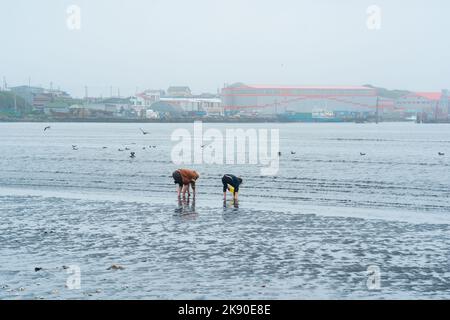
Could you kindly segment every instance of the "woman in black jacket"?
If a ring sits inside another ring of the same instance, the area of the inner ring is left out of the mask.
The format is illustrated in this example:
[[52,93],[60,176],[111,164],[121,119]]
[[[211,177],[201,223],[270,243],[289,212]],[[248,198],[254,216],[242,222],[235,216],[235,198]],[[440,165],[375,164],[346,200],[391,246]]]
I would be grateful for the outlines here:
[[233,193],[234,199],[234,200],[238,200],[238,197],[239,187],[242,183],[242,178],[236,176],[231,174],[225,174],[222,178],[223,187],[224,199],[225,201],[226,199],[226,194],[227,190],[229,190]]

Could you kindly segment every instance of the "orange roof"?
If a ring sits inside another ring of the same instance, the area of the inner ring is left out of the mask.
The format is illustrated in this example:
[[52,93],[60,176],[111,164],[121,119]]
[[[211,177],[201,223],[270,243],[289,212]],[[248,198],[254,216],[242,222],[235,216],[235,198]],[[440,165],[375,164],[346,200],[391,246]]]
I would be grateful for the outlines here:
[[442,94],[439,92],[416,92],[412,94],[412,96],[416,96],[424,98],[429,100],[433,100],[436,101],[441,99]]
[[291,86],[269,85],[246,85],[242,84],[244,85],[232,87],[234,86],[223,88],[226,89],[243,89],[247,88],[256,89],[308,89],[331,90],[373,90],[373,88],[361,86]]

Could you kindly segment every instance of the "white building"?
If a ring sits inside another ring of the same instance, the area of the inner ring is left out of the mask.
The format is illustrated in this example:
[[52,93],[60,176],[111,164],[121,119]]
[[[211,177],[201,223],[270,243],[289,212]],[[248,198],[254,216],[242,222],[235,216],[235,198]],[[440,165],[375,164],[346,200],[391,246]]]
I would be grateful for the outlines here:
[[217,98],[195,98],[173,97],[163,97],[159,101],[165,102],[173,106],[177,106],[181,108],[185,112],[190,112],[203,113],[207,115],[223,115],[223,109],[221,99]]
[[133,106],[138,107],[149,107],[154,103],[160,101],[161,92],[157,90],[147,90],[143,92],[135,95],[137,96],[133,96],[130,100]]

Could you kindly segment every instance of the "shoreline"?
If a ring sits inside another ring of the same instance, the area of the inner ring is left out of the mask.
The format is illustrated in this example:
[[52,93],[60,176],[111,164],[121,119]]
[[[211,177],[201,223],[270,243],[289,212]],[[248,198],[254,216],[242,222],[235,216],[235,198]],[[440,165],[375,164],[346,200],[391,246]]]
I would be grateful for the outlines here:
[[[196,121],[200,121],[204,123],[287,123],[310,124],[314,124],[318,123],[322,124],[337,123],[341,124],[344,123],[369,124],[376,123],[375,121],[358,122],[354,121],[337,121],[333,122],[321,121],[282,121],[275,119],[272,120],[268,119],[215,119],[199,119],[196,118],[192,119],[174,119],[162,120],[140,119],[0,119],[0,123],[192,123]],[[378,123],[415,123],[415,121],[405,120],[387,120],[383,121],[379,121]],[[428,122],[422,124],[447,124],[450,122]]]

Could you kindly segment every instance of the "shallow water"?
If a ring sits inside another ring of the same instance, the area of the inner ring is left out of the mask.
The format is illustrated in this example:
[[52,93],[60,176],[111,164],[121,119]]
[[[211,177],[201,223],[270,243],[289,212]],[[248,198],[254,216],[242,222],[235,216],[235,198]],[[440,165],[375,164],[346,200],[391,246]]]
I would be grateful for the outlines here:
[[[167,299],[190,298],[202,299],[221,298],[345,298],[449,298],[450,197],[450,126],[405,124],[204,124],[205,129],[216,128],[224,132],[226,128],[276,128],[280,130],[280,170],[275,177],[262,177],[258,165],[194,165],[201,175],[196,202],[177,202],[171,174],[178,166],[171,162],[170,153],[174,143],[169,140],[174,129],[183,128],[193,131],[192,124],[106,124],[54,123],[49,131],[43,133],[43,124],[17,123],[0,123],[0,299],[59,299],[146,298]],[[225,173],[236,173],[244,177],[238,208],[222,200],[220,177]],[[71,290],[64,288],[69,274],[62,266],[77,265],[81,270],[81,289]],[[373,264],[381,269],[381,286],[379,290],[369,290],[367,286],[367,268]],[[144,137],[138,129],[143,126],[152,133]],[[113,264],[124,266],[123,270],[106,270]],[[137,158],[129,159],[129,151],[136,151]],[[118,148],[131,150],[119,153]],[[34,267],[44,268],[35,273]]]

